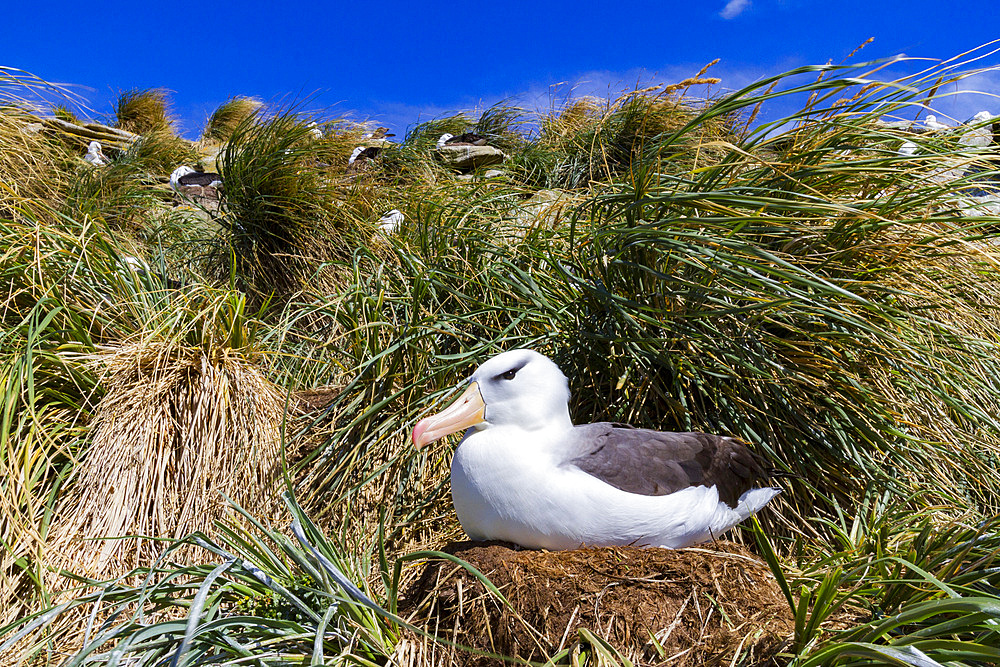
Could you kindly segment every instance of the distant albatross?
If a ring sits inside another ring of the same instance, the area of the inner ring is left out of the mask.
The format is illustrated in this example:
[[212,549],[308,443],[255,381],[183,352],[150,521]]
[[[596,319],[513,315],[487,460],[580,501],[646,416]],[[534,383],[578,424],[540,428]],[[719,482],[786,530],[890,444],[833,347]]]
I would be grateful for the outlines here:
[[170,177],[170,185],[175,190],[179,190],[179,186],[187,186],[192,185],[205,187],[206,186],[219,187],[223,182],[218,173],[210,172],[199,172],[188,166],[181,166],[174,170]]
[[755,513],[781,492],[778,488],[757,484],[769,474],[744,444],[735,439],[700,433],[667,433],[604,422],[574,426],[568,412],[568,379],[550,359],[529,349],[515,349],[493,357],[476,369],[465,392],[444,411],[417,422],[411,438],[418,448],[462,429],[468,429],[453,457],[451,481],[454,506],[464,530],[474,540],[506,540],[528,548],[571,549],[581,546],[639,545],[679,548],[714,539]]
[[102,151],[102,146],[100,142],[96,141],[91,141],[88,146],[88,151],[84,158],[86,161],[95,166],[103,166],[107,164],[107,161]]
[[487,137],[473,133],[464,133],[456,136],[449,133],[445,133],[439,137],[436,143],[437,148],[441,148],[448,145],[455,146],[482,146],[487,144]]
[[926,128],[933,131],[946,130],[951,129],[951,126],[938,121],[934,115],[927,115],[923,122]]
[[377,146],[365,147],[367,146],[358,146],[353,150],[348,162],[349,167],[357,162],[367,160],[372,160],[377,157],[381,151],[381,147]]

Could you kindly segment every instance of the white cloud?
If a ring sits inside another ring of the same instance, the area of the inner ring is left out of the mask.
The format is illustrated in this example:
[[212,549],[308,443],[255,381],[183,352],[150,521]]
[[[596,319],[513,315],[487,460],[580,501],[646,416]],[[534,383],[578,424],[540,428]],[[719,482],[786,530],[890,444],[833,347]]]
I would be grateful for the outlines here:
[[[625,70],[592,70],[581,72],[560,82],[527,81],[518,93],[486,92],[476,98],[458,95],[450,99],[445,97],[423,104],[414,104],[391,100],[377,100],[365,105],[365,111],[340,109],[340,114],[356,120],[363,120],[367,117],[376,123],[390,127],[399,141],[415,124],[465,111],[474,117],[493,104],[500,102],[525,109],[529,130],[539,117],[561,109],[570,101],[585,96],[593,96],[613,102],[623,94],[659,84],[673,84],[696,75],[706,63],[690,63],[682,65],[673,64],[654,70],[637,68]],[[801,63],[784,61],[770,65],[732,66],[723,62],[712,67],[702,76],[721,78],[721,83],[708,86],[695,86],[683,92],[691,100],[707,97],[714,99],[760,80],[766,76],[790,69]],[[770,105],[758,117],[758,121],[783,117],[782,110],[769,111]],[[773,105],[780,106],[781,99]]]
[[750,0],[729,0],[719,15],[724,19],[732,19],[737,17],[747,9],[750,5]]
[[980,111],[986,110],[995,115],[1000,113],[1000,95],[992,91],[1000,91],[1000,71],[993,69],[981,72],[941,87],[937,92],[935,100],[930,103],[931,113],[938,112],[950,125],[966,121]]

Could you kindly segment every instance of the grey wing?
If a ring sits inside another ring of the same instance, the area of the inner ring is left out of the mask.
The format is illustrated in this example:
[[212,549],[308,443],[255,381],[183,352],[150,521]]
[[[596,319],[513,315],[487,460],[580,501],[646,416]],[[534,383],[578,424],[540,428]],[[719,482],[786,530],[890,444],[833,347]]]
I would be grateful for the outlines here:
[[716,486],[722,501],[734,508],[741,495],[768,475],[746,444],[731,438],[695,432],[676,433],[634,428],[626,425],[602,422],[574,427],[572,453],[565,464],[574,466],[624,491],[644,495],[665,495],[692,486]]

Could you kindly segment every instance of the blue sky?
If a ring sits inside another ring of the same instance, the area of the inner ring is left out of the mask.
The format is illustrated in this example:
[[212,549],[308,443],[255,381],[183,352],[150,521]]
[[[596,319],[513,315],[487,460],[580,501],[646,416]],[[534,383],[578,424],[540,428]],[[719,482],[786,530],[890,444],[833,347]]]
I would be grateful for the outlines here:
[[[558,99],[568,92],[605,94],[652,82],[670,83],[695,74],[706,62],[721,59],[711,71],[729,90],[800,65],[840,62],[867,38],[875,38],[854,60],[870,60],[899,54],[946,59],[1000,37],[995,13],[986,2],[931,2],[885,3],[848,0],[723,0],[676,2],[577,2],[407,3],[232,2],[125,3],[6,3],[0,27],[0,66],[20,68],[49,81],[73,85],[97,116],[110,113],[119,92],[136,88],[168,88],[182,134],[194,139],[213,110],[233,94],[282,103],[305,99],[329,115],[376,120],[402,135],[409,124],[458,111],[480,109],[508,97],[533,108],[547,109],[553,89]],[[962,120],[981,108],[1000,115],[1000,99],[947,103],[944,111]],[[977,89],[1000,92],[1000,76],[988,74],[976,81]],[[1000,56],[992,55],[980,64],[1000,65]]]

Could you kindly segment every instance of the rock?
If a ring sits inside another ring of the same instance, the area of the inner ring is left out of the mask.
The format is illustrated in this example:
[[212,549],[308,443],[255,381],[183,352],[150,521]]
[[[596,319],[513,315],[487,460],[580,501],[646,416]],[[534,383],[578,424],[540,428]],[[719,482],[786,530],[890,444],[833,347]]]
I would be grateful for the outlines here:
[[209,211],[217,211],[219,207],[219,193],[217,188],[213,186],[185,185],[179,185],[177,191],[181,196],[195,204]]
[[481,176],[473,174],[463,174],[456,176],[456,179],[462,181],[471,181],[477,178],[482,179],[491,179],[506,176],[506,171],[495,169],[488,169]]
[[435,150],[445,166],[461,171],[469,171],[483,167],[502,163],[505,158],[503,151],[491,146],[459,146],[445,145]]
[[82,125],[85,129],[98,133],[105,133],[115,135],[127,142],[131,143],[138,139],[139,135],[122,129],[101,124],[89,122]]
[[89,123],[82,126],[55,118],[40,118],[39,121],[50,131],[54,131],[59,135],[73,140],[78,143],[88,143],[92,140],[100,141],[105,148],[112,148],[123,151],[127,149],[140,135],[104,125]]
[[[963,134],[959,141],[960,145],[974,147],[986,147],[990,145],[994,142],[994,129],[992,124],[998,119],[987,111],[981,111],[964,124],[969,125],[979,125],[979,127],[972,128]],[[991,125],[985,125],[988,121]]]
[[570,194],[562,191],[549,189],[536,192],[531,198],[521,203],[514,217],[515,222],[522,230],[520,235],[523,236],[525,229],[540,227],[554,228],[562,216],[563,210],[573,199]]
[[205,147],[200,150],[200,158],[198,163],[202,170],[208,172],[218,172],[217,161],[219,155],[225,148],[225,144],[218,146],[211,146]]

